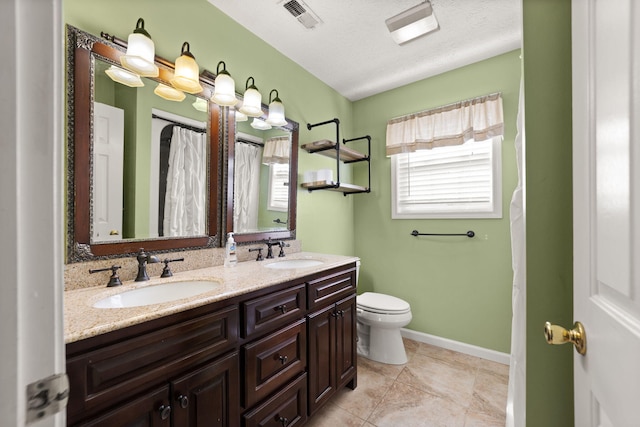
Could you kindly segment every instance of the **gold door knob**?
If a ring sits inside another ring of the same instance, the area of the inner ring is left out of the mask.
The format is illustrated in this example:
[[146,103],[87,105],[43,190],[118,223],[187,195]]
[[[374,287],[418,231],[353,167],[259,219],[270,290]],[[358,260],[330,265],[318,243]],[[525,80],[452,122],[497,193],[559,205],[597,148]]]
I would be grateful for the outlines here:
[[549,322],[545,322],[544,334],[548,344],[555,345],[564,344],[568,342],[573,343],[578,353],[582,355],[586,355],[586,334],[583,325],[579,322],[575,322],[572,329],[568,330],[558,325],[553,325]]
[[119,235],[119,234],[118,230],[114,230],[116,229],[110,231],[110,235]]

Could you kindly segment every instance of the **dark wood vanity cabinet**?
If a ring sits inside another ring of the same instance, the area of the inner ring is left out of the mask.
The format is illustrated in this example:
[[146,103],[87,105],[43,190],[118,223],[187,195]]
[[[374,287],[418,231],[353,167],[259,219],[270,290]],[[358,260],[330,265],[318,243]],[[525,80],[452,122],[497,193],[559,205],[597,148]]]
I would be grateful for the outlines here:
[[244,295],[68,344],[67,349],[67,371],[70,381],[70,394],[66,419],[69,426],[154,426],[181,427],[185,426],[232,427],[301,426],[342,386],[356,387],[355,265],[351,264]]
[[309,414],[313,415],[319,409],[334,395],[336,391],[346,385],[353,389],[357,386],[356,319],[355,270],[339,272],[308,282],[310,296],[309,305],[316,309],[308,314],[309,348]]

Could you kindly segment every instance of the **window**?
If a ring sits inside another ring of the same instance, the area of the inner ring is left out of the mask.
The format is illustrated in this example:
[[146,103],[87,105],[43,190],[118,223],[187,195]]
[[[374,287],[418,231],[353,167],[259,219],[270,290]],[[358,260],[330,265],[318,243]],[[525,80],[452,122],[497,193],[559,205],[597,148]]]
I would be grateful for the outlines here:
[[288,212],[289,176],[289,165],[286,163],[282,164],[274,163],[269,165],[269,181],[268,204],[268,210],[283,212]]
[[392,219],[468,218],[502,218],[501,161],[501,136],[482,141],[470,140],[461,145],[448,146],[393,155],[391,172],[392,180]]

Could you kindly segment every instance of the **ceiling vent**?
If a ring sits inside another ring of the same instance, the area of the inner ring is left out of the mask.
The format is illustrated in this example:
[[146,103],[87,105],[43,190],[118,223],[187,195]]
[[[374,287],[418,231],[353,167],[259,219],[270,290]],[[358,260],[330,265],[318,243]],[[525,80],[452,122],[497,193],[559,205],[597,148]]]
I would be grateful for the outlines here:
[[283,7],[302,24],[305,28],[310,29],[314,28],[323,22],[302,0],[291,0],[283,2]]

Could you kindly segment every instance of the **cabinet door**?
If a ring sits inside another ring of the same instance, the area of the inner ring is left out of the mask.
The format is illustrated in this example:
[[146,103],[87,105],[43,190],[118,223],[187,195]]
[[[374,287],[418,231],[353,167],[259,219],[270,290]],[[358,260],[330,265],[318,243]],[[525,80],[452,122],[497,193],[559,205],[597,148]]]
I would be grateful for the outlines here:
[[334,304],[313,313],[308,316],[308,333],[309,353],[308,357],[309,407],[309,415],[315,413],[336,391],[336,369],[335,361],[336,343],[335,334],[336,314]]
[[165,386],[132,400],[125,404],[119,405],[117,409],[113,410],[84,423],[76,424],[76,426],[90,427],[170,427],[171,413],[172,409],[169,403],[169,387]]
[[356,346],[356,297],[354,295],[341,301],[336,304],[336,369],[338,389],[353,379],[355,380],[351,385],[352,390],[356,386],[355,381],[356,365],[357,361]]
[[172,382],[171,387],[171,393],[173,412],[173,427],[203,427],[227,427],[239,425],[239,357],[237,352],[233,352]]

